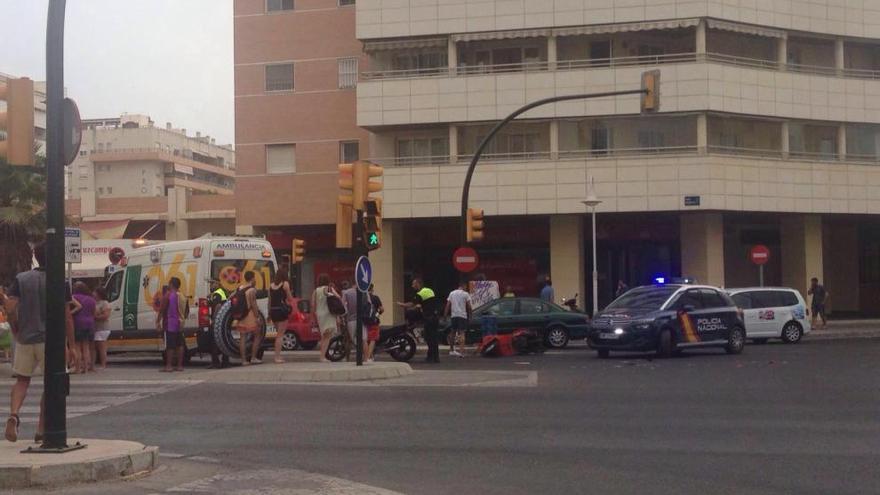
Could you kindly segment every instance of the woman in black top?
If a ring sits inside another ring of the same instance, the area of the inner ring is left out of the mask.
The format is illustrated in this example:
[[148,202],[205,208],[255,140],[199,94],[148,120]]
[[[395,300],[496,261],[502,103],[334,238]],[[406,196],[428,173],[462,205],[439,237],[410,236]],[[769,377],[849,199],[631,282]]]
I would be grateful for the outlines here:
[[292,297],[288,275],[288,270],[287,266],[281,266],[276,273],[272,284],[270,284],[269,296],[269,315],[276,329],[276,335],[274,345],[275,355],[274,362],[279,364],[284,362],[281,356],[281,352],[284,335],[287,329],[288,318],[292,310],[291,305]]

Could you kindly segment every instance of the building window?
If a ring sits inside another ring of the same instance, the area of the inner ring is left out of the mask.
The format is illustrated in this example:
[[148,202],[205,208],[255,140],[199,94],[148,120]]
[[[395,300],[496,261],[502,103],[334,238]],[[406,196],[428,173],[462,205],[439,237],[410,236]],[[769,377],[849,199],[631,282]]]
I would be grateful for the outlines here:
[[272,12],[290,10],[294,10],[294,0],[267,0],[266,5],[267,12]]
[[267,145],[267,174],[273,174],[296,173],[295,145],[291,144],[284,144],[282,145]]
[[108,185],[107,190],[107,195],[112,194],[113,190],[112,192],[112,187],[109,187]]
[[338,87],[341,89],[355,88],[357,86],[358,78],[358,58],[344,58],[338,60]]
[[354,0],[338,0],[338,6],[351,6],[355,5],[356,1]]
[[293,64],[278,64],[274,65],[267,65],[265,68],[266,91],[292,91],[294,88],[294,68]]
[[98,189],[98,193],[102,195],[104,194],[104,189],[103,187],[99,187]]
[[85,150],[81,150],[79,153],[80,156],[86,156],[88,153],[89,152]]
[[352,163],[359,159],[359,141],[348,141],[346,142],[340,142],[339,163]]
[[424,138],[414,138],[398,139],[397,144],[397,160],[399,164],[404,165],[439,163],[448,163],[449,159],[448,137],[438,137],[430,138],[426,137]]

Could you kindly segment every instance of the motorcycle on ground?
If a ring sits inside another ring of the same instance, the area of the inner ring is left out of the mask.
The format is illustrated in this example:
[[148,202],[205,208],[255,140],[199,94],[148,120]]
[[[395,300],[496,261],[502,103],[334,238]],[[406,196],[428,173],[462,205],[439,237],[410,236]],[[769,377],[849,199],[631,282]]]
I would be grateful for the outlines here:
[[561,304],[566,307],[571,311],[579,311],[577,304],[577,299],[578,295],[576,292],[570,299],[563,298]]

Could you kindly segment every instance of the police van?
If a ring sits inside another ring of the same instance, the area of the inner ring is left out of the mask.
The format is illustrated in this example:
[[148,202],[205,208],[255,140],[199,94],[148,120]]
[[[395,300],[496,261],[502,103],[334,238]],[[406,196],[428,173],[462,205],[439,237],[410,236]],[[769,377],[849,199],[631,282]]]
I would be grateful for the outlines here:
[[[208,302],[211,281],[215,279],[226,292],[231,294],[242,282],[246,271],[254,272],[259,306],[263,314],[268,314],[268,289],[276,270],[276,261],[271,244],[262,237],[244,236],[216,236],[208,234],[196,239],[155,244],[134,250],[120,262],[120,269],[111,275],[106,284],[108,300],[112,308],[108,326],[111,331],[108,347],[109,352],[130,351],[163,351],[162,340],[159,336],[157,322],[163,287],[168,285],[172,276],[181,280],[181,292],[190,302],[190,311],[183,327],[186,339],[187,358],[195,351],[198,329],[211,326]],[[274,328],[266,328],[267,338],[274,338]]]
[[631,289],[614,301],[595,317],[591,323],[587,341],[590,347],[596,350],[600,358],[608,358],[610,351],[655,351],[659,357],[668,357],[689,348],[708,347],[723,347],[730,355],[742,352],[746,337],[741,311],[730,297],[719,289],[708,286],[672,284],[659,284]]

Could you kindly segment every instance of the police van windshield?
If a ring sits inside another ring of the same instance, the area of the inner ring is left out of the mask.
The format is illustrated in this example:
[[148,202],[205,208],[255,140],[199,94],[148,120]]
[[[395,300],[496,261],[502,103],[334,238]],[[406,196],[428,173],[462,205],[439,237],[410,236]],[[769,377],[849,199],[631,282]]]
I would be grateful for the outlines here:
[[246,260],[223,259],[221,260],[213,260],[211,266],[211,279],[218,281],[223,289],[229,294],[236,289],[243,283],[244,277],[244,273],[251,271],[255,273],[255,287],[257,291],[258,298],[263,298],[267,297],[267,291],[275,273],[275,268],[272,260],[256,260],[252,259]]
[[679,287],[641,287],[630,290],[607,306],[606,310],[623,309],[634,310],[632,309],[645,310],[658,310],[676,291]]

